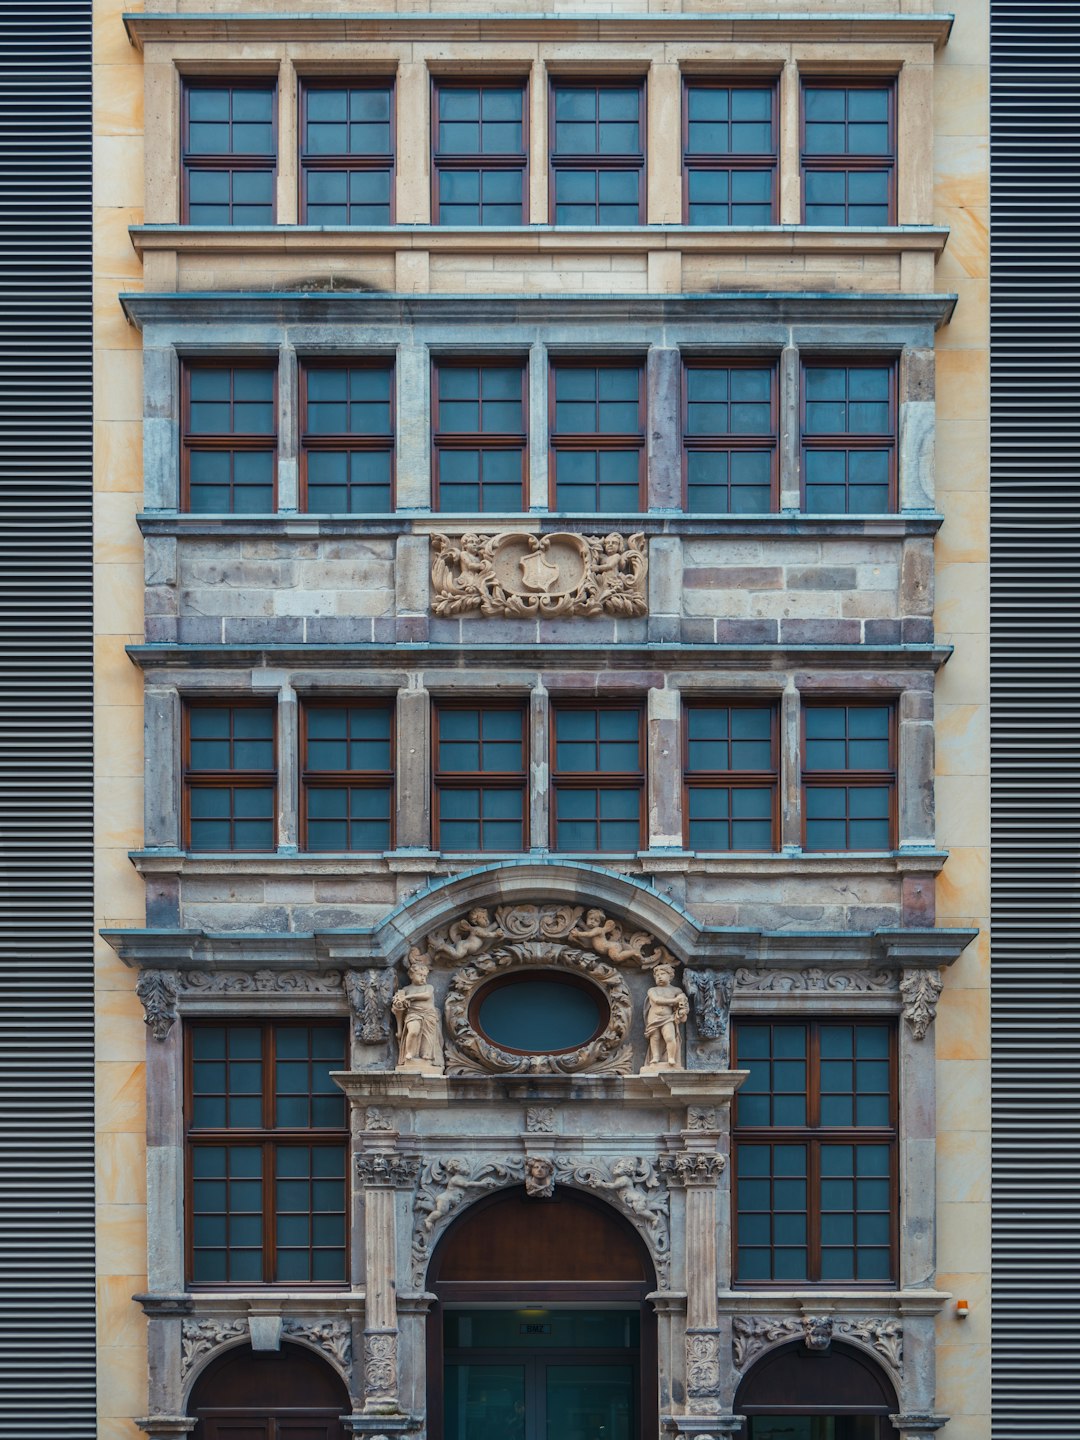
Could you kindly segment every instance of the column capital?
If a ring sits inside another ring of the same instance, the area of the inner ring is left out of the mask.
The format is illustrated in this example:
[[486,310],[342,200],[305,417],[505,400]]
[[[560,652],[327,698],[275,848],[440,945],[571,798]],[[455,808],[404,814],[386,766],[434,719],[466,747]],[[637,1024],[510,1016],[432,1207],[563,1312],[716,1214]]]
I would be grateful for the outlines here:
[[356,1155],[356,1172],[363,1186],[368,1189],[410,1188],[416,1183],[420,1168],[420,1157],[385,1151],[374,1151]]
[[658,1169],[671,1186],[700,1186],[713,1187],[718,1183],[726,1164],[725,1156],[704,1152],[683,1151],[662,1155],[658,1159]]

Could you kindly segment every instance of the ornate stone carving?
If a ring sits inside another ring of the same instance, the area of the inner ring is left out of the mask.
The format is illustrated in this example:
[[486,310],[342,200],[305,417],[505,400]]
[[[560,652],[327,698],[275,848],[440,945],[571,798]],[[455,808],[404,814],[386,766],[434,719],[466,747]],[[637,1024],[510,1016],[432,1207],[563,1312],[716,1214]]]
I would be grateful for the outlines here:
[[350,1371],[352,1360],[352,1327],[348,1321],[339,1319],[329,1320],[285,1319],[282,1328],[283,1336],[300,1339],[323,1352],[346,1374]]
[[556,1113],[554,1107],[546,1106],[527,1107],[525,1119],[525,1129],[527,1133],[549,1134],[555,1132]]
[[388,1398],[396,1398],[398,1385],[397,1342],[398,1336],[396,1331],[366,1331],[364,1335],[364,1401],[384,1400]]
[[688,1111],[687,1130],[695,1132],[719,1130],[718,1113],[715,1107],[689,1106]]
[[156,1040],[164,1042],[176,1020],[177,978],[172,972],[144,969],[139,974],[136,984],[136,993],[144,1008],[146,1024]]
[[253,972],[237,971],[185,971],[179,975],[179,988],[183,991],[204,994],[282,993],[287,994],[329,994],[341,991],[343,975],[338,971],[313,972],[301,970],[280,971],[264,968]]
[[654,1073],[658,1071],[683,1069],[682,1042],[682,1029],[689,1015],[689,1002],[683,990],[674,984],[674,967],[662,962],[654,967],[653,974],[656,984],[647,991],[644,1013],[644,1027],[647,1049],[646,1059],[641,1074]]
[[733,1319],[733,1358],[736,1369],[743,1370],[761,1353],[774,1346],[802,1336],[803,1332],[803,1321],[801,1317],[793,1316],[779,1318],[736,1315]]
[[186,1319],[182,1322],[181,1337],[181,1371],[183,1380],[209,1354],[223,1345],[239,1340],[249,1334],[246,1320]]
[[714,1153],[686,1151],[660,1155],[657,1168],[670,1184],[681,1185],[715,1185],[719,1181],[726,1164],[725,1157]]
[[896,973],[888,969],[870,970],[836,970],[809,967],[801,970],[753,969],[744,968],[736,971],[735,982],[737,990],[749,993],[819,991],[838,993],[847,992],[895,992],[898,987]]
[[413,1283],[422,1284],[431,1247],[435,1234],[444,1221],[460,1207],[473,1192],[506,1186],[524,1179],[524,1157],[519,1157],[497,1162],[453,1156],[443,1160],[431,1160],[423,1165],[417,1197],[412,1241]]
[[550,1158],[538,1156],[530,1156],[525,1159],[524,1170],[524,1178],[526,1193],[533,1198],[550,1198],[554,1195],[555,1181],[555,1164]]
[[558,1156],[555,1161],[556,1175],[561,1182],[576,1184],[585,1188],[608,1193],[615,1202],[646,1229],[658,1253],[667,1253],[669,1196],[654,1165],[642,1157],[625,1156],[612,1160],[592,1160],[581,1163],[568,1156]]
[[615,965],[650,969],[661,963],[676,964],[670,952],[645,930],[626,934],[621,923],[607,916],[603,909],[561,904],[527,905],[496,907],[493,920],[490,909],[479,907],[427,937],[422,954],[431,966],[458,965],[486,953],[505,942],[515,943],[528,940],[567,941]]
[[685,1339],[686,1349],[686,1380],[688,1394],[693,1397],[713,1397],[719,1394],[721,1386],[719,1337],[715,1332],[687,1330]]
[[409,952],[408,965],[409,984],[400,987],[393,996],[392,1009],[396,1020],[398,1049],[397,1070],[432,1075],[441,1075],[445,1067],[442,1038],[442,1025],[435,1003],[433,987],[428,982],[430,967],[423,954],[415,948]]
[[940,971],[936,969],[909,968],[903,971],[899,986],[903,1004],[903,1017],[910,1025],[915,1041],[923,1040],[936,1016],[937,1003],[943,987],[943,983]]
[[803,1323],[804,1343],[809,1350],[824,1351],[828,1349],[832,1342],[834,1330],[834,1320],[832,1316],[804,1316]]
[[394,1118],[391,1112],[376,1106],[368,1106],[364,1113],[364,1128],[369,1131],[384,1132],[394,1131],[395,1125]]
[[405,1155],[392,1151],[374,1151],[361,1153],[356,1156],[356,1169],[359,1180],[367,1188],[409,1188],[415,1183],[420,1170],[420,1157]]
[[654,969],[662,964],[673,970],[674,962],[670,953],[647,932],[639,931],[625,936],[621,925],[598,908],[591,908],[585,914],[584,923],[575,923],[569,934],[570,939],[575,940],[616,965],[635,965]]
[[647,614],[646,578],[648,569],[647,544],[642,532],[625,537],[614,532],[602,537],[562,533],[539,535],[505,532],[488,535],[467,532],[457,543],[443,533],[432,536],[432,612],[441,617],[478,612],[482,615],[519,618],[569,616],[639,616]]
[[366,1044],[379,1045],[389,1039],[390,1031],[389,1007],[392,997],[394,985],[393,973],[386,969],[369,969],[361,971],[345,971],[344,984],[353,1018],[353,1030],[356,1039]]
[[729,1032],[730,1009],[735,980],[731,971],[713,971],[685,970],[682,984],[694,1003],[694,1016],[699,1037],[709,1040],[726,1040]]
[[896,1376],[900,1377],[903,1360],[903,1333],[901,1323],[890,1318],[844,1319],[833,1316],[801,1316],[771,1317],[738,1315],[733,1318],[733,1356],[736,1369],[744,1370],[765,1350],[801,1337],[809,1350],[826,1350],[834,1339],[846,1340],[870,1350],[886,1363]]
[[861,1320],[835,1320],[833,1330],[835,1338],[853,1341],[871,1350],[885,1362],[898,1378],[901,1374],[903,1363],[903,1329],[899,1322],[890,1318],[879,1319],[874,1318]]

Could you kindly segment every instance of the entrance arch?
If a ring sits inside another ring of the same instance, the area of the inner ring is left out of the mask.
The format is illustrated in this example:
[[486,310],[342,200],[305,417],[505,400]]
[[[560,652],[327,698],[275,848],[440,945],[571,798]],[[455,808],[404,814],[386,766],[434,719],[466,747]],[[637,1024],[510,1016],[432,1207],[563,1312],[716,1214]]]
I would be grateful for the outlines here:
[[898,1440],[898,1434],[888,1417],[899,1409],[895,1392],[876,1361],[856,1348],[837,1342],[824,1351],[811,1350],[799,1342],[774,1349],[759,1359],[743,1378],[736,1395],[734,1411],[748,1417],[746,1440]]
[[278,1352],[256,1352],[246,1345],[229,1350],[210,1363],[195,1382],[188,1405],[188,1415],[197,1419],[192,1440],[347,1440],[340,1418],[353,1408],[344,1381],[325,1361],[303,1346],[284,1342]]
[[475,1203],[449,1228],[433,1254],[427,1284],[438,1298],[430,1313],[428,1333],[428,1433],[431,1440],[639,1440],[655,1432],[657,1401],[655,1316],[645,1297],[657,1285],[652,1262],[644,1242],[630,1223],[602,1201],[564,1186],[550,1199],[529,1198],[523,1190],[504,1191]]

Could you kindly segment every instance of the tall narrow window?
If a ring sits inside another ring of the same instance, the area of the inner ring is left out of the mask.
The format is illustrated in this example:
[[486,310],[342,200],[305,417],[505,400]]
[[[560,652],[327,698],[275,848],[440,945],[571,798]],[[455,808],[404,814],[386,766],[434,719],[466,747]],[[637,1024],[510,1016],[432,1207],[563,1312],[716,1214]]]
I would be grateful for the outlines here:
[[265,513],[274,511],[277,439],[276,372],[272,365],[231,362],[188,362],[183,369],[182,396],[182,458],[181,507],[193,513]]
[[640,362],[613,361],[601,363],[560,361],[552,366],[550,383],[551,427],[552,504],[555,510],[590,513],[615,513],[640,510],[643,506],[645,474],[645,421],[644,368]]
[[803,366],[802,433],[803,505],[809,513],[881,513],[896,509],[896,366],[889,362],[843,363],[820,361]]
[[386,226],[392,222],[394,159],[394,95],[392,82],[381,80],[366,82],[304,81],[301,88],[301,222],[321,226]]
[[183,147],[183,223],[214,227],[268,225],[275,220],[276,146],[275,84],[267,79],[247,82],[186,82],[183,89],[182,143]]
[[552,848],[569,853],[637,852],[644,844],[644,804],[645,769],[643,708],[638,702],[580,706],[564,702],[553,705],[552,776]]
[[389,702],[363,702],[351,703],[311,702],[302,709],[302,831],[304,848],[310,851],[358,851],[381,852],[391,848],[394,774],[393,707]]
[[193,851],[273,851],[276,841],[276,790],[277,784],[274,706],[265,704],[237,704],[189,703],[185,708],[183,768],[187,847]]
[[528,222],[526,89],[523,83],[510,81],[460,84],[440,80],[435,86],[434,115],[433,213],[437,224],[452,226],[518,226]]
[[778,508],[777,436],[778,432],[776,365],[759,361],[717,361],[701,359],[687,361],[684,373],[684,467],[687,510],[696,513],[766,513]]
[[892,703],[825,701],[804,701],[803,792],[805,849],[816,851],[888,850],[893,845],[896,780],[895,735],[895,712]]
[[801,1282],[886,1285],[896,1283],[898,1194],[895,1026],[883,1021],[828,1020],[814,1021],[739,1021],[734,1027],[732,1066],[750,1071],[736,1098],[733,1137],[736,1226],[736,1276],[738,1283],[782,1285]]
[[802,86],[803,112],[802,161],[804,222],[809,225],[838,227],[883,226],[894,223],[896,146],[895,137],[895,89],[891,82],[873,81],[861,83],[808,81]]
[[393,510],[394,429],[393,424],[393,370],[387,362],[308,361],[302,368],[301,506],[309,512],[352,514],[379,514]]
[[778,792],[777,708],[772,704],[693,702],[684,707],[684,758],[687,846],[698,851],[773,851],[776,847]]
[[585,84],[559,81],[552,85],[550,109],[551,187],[551,220],[558,226],[626,226],[645,222],[644,84],[615,81]]
[[444,511],[485,512],[516,512],[526,510],[526,431],[525,366],[519,362],[452,361],[440,361],[435,367],[433,404],[437,510]]
[[755,226],[775,223],[778,163],[777,144],[776,86],[697,80],[687,82],[684,93],[684,214],[688,224],[706,226]]
[[528,844],[526,782],[528,768],[526,708],[522,703],[479,705],[437,704],[434,716],[436,848],[451,852],[498,851],[522,851]]
[[188,1271],[194,1285],[312,1284],[339,1285],[347,1283],[347,1130],[345,1097],[330,1076],[346,1067],[346,1026],[336,1021],[329,1023],[193,1023],[186,1028]]

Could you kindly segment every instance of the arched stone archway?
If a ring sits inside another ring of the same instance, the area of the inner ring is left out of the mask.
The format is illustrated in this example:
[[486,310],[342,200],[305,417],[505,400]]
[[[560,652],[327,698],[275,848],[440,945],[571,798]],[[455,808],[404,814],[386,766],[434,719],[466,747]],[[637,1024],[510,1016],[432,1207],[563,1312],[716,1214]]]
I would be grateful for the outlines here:
[[213,1359],[195,1379],[186,1413],[197,1421],[192,1440],[320,1440],[345,1440],[346,1432],[340,1418],[352,1409],[347,1387],[331,1365],[305,1346],[286,1342],[279,1351],[255,1352],[247,1344],[231,1347]]
[[894,1387],[876,1361],[857,1347],[835,1342],[823,1349],[814,1349],[801,1342],[781,1345],[760,1357],[743,1378],[736,1395],[735,1411],[747,1417],[746,1440],[813,1440],[889,1440],[896,1440],[897,1434],[889,1418],[899,1410]]

